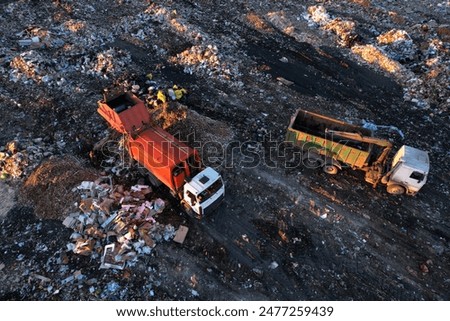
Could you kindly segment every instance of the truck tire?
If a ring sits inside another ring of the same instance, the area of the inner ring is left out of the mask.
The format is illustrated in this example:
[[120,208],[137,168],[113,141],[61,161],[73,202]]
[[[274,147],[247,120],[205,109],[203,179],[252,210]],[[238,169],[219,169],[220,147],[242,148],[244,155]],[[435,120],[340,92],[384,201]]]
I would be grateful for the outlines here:
[[405,189],[403,186],[395,184],[392,184],[387,186],[387,191],[389,194],[398,195],[404,194],[406,190]]
[[325,164],[323,167],[323,171],[328,174],[333,175],[337,174],[338,172],[338,167],[332,164]]
[[190,206],[183,201],[181,201],[181,204],[183,209],[185,213],[192,217],[195,217],[196,215]]
[[302,162],[303,166],[310,169],[315,169],[321,167],[323,163],[322,157],[315,154],[309,153],[308,153],[303,157]]

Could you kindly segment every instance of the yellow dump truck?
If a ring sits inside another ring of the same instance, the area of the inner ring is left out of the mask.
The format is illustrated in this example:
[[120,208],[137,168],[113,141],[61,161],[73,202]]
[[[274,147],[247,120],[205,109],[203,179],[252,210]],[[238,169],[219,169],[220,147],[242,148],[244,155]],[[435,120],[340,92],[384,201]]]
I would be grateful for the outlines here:
[[365,180],[375,187],[380,183],[387,185],[387,192],[391,194],[401,194],[406,193],[410,195],[415,195],[426,182],[429,171],[429,158],[427,152],[405,145],[400,148],[389,163],[390,154],[393,144],[388,140],[374,137],[371,130],[322,115],[299,109],[291,119],[287,132],[286,140],[301,148],[303,164],[309,167],[322,167],[327,174],[337,174],[340,169],[347,168],[365,171]]

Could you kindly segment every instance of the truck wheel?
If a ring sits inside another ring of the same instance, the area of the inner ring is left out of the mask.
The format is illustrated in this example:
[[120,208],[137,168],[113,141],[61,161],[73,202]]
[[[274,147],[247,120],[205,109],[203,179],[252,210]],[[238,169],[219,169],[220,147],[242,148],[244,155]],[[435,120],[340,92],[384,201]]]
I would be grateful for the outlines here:
[[327,164],[323,166],[323,171],[328,174],[333,175],[337,174],[338,173],[338,169],[335,165],[329,164]]
[[322,157],[311,153],[312,154],[308,153],[308,154],[304,156],[302,160],[302,164],[307,168],[311,169],[315,169],[321,167],[323,163]]
[[192,217],[195,217],[195,214],[191,207],[183,201],[182,200],[181,204],[185,213]]
[[390,194],[396,195],[400,195],[405,193],[405,188],[403,186],[395,184],[392,184],[387,186],[387,192]]

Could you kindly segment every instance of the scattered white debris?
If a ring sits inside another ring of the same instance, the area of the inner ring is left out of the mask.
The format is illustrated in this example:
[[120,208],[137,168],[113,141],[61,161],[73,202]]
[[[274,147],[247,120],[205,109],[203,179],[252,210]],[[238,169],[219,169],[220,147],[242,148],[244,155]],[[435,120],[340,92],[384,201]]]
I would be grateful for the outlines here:
[[[109,177],[102,177],[94,181],[83,181],[73,190],[80,193],[82,199],[78,208],[82,211],[68,215],[63,222],[65,226],[74,230],[70,237],[73,243],[67,243],[67,249],[77,254],[98,258],[98,252],[102,251],[100,269],[122,269],[127,265],[133,265],[139,256],[151,254],[153,247],[162,240],[169,241],[176,236],[175,226],[158,224],[154,217],[163,212],[166,203],[160,198],[150,199],[152,192],[150,186],[141,184],[133,185],[129,191],[121,185],[113,186]],[[182,243],[184,239],[183,231],[187,232],[187,227],[181,227],[176,240]]]
[[404,134],[399,128],[395,126],[377,125],[373,123],[363,120],[363,124],[362,127],[370,130],[373,132],[374,132],[381,129],[386,129],[390,131],[394,131],[396,132],[403,138],[405,137]]

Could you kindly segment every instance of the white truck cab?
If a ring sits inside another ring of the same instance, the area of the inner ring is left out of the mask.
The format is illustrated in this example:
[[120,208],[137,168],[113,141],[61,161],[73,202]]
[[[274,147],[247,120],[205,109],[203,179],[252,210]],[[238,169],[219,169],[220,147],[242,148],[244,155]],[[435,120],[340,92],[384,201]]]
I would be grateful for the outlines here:
[[394,156],[390,173],[387,183],[387,191],[392,194],[401,194],[405,192],[408,194],[413,195],[417,193],[426,182],[430,167],[428,153],[423,151],[409,146],[403,145]]
[[225,187],[222,178],[219,173],[210,167],[207,167],[195,176],[189,181],[184,184],[183,203],[188,206],[200,217],[213,211],[222,201],[225,195]]

